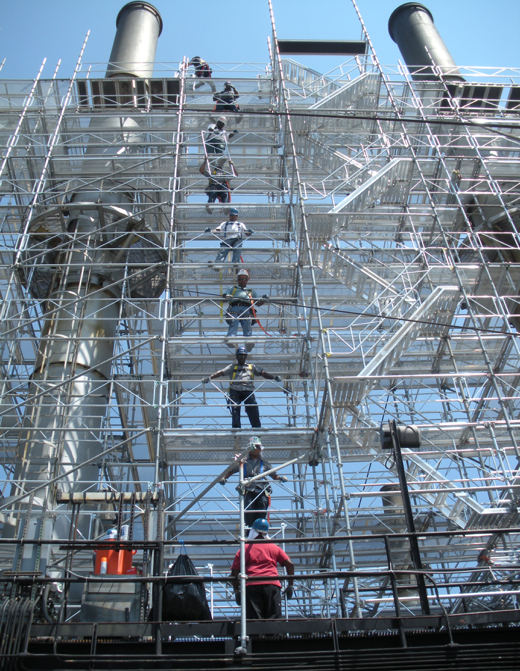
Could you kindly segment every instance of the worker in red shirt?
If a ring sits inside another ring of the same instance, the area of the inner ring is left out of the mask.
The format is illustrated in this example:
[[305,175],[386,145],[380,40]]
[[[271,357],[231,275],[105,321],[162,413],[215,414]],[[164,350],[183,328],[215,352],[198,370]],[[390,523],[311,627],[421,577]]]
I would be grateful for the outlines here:
[[[283,594],[288,598],[293,597],[293,587],[294,565],[286,553],[274,543],[267,543],[263,544],[246,544],[246,573],[248,577],[269,576],[265,581],[246,581],[246,619],[276,619],[282,617],[281,604],[281,582],[273,576],[278,575],[277,564],[285,567],[290,578]],[[248,540],[252,540],[268,538],[269,524],[264,518],[255,520],[249,534]],[[231,581],[234,589],[236,602],[240,605],[239,577],[240,569],[240,549],[234,559],[231,569]]]

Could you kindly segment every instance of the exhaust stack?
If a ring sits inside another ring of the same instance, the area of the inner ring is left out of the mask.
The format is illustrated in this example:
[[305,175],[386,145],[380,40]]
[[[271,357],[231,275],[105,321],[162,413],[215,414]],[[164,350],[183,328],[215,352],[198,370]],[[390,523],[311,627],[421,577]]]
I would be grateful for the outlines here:
[[[45,301],[47,316],[44,324],[24,418],[25,431],[21,435],[18,448],[20,462],[14,477],[28,490],[89,460],[94,460],[105,449],[99,436],[110,398],[110,377],[122,291],[123,267],[126,261],[141,269],[127,281],[127,294],[139,298],[155,298],[163,291],[164,279],[155,265],[163,259],[160,243],[150,252],[152,236],[139,212],[135,212],[136,195],[131,186],[126,187],[111,175],[117,155],[136,152],[140,126],[135,120],[109,114],[102,119],[92,118],[88,129],[95,142],[87,148],[83,171],[85,177],[107,175],[103,180],[93,180],[93,186],[77,190],[66,204],[44,211],[30,221],[28,242],[23,257],[22,279],[33,297]],[[162,29],[162,20],[157,10],[148,2],[130,2],[119,12],[116,35],[107,76],[149,77],[152,73],[157,41]],[[38,491],[31,511],[20,513],[31,517],[30,531],[34,538],[67,538],[70,521],[65,513],[52,522],[48,517],[42,532],[41,509],[50,506],[51,489]],[[96,488],[99,465],[95,460],[60,481],[63,491],[78,492]],[[38,558],[36,545],[23,555],[22,570],[45,570],[46,557]],[[77,538],[91,536],[89,514],[77,524]],[[109,149],[99,148],[99,135],[105,138]],[[13,537],[15,533],[12,526],[3,532]],[[12,495],[21,493],[15,483]],[[59,271],[69,265],[67,274]],[[56,202],[64,201],[56,194]]]
[[388,27],[391,38],[396,42],[407,65],[413,79],[419,81],[437,81],[439,78],[432,66],[432,61],[442,72],[444,79],[452,81],[463,81],[456,64],[436,28],[430,11],[422,3],[410,2],[398,7],[390,16]]
[[[468,106],[471,111],[486,108],[486,101],[480,100],[471,85],[464,85],[465,81],[435,26],[431,12],[422,3],[408,2],[396,8],[390,17],[388,27],[390,35],[397,44],[414,80],[423,83],[416,86],[425,108],[442,106],[446,97],[445,89],[446,85],[453,100]],[[466,211],[474,232],[480,232],[485,246],[499,247],[504,261],[518,263],[520,256],[518,237],[520,229],[520,212],[514,201],[506,196],[502,197],[506,207],[494,196],[485,196],[477,195],[466,201]],[[455,138],[450,144],[452,155],[462,158],[475,157],[475,151],[464,142],[459,146]],[[506,298],[511,313],[518,313],[518,298]],[[511,316],[509,321],[520,333],[520,316]],[[494,261],[500,252],[486,252],[489,261]],[[488,151],[492,145],[488,143],[487,147]],[[445,126],[444,133],[448,132]]]
[[127,4],[120,11],[116,20],[117,31],[111,53],[105,77],[128,76],[142,78],[152,77],[158,38],[162,31],[163,26],[162,19],[157,9],[148,2],[135,1]]

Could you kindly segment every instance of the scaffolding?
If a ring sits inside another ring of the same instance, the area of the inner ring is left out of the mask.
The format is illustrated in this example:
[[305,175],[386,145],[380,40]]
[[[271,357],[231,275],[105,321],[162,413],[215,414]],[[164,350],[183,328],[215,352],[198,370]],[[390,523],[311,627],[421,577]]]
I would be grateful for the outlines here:
[[[80,617],[83,583],[92,573],[92,551],[109,528],[130,524],[134,557],[140,624],[159,619],[159,583],[184,544],[205,581],[213,619],[233,622],[241,616],[226,578],[243,534],[238,477],[221,486],[222,473],[245,454],[252,434],[260,436],[268,459],[289,482],[273,480],[269,512],[272,538],[286,549],[296,567],[296,597],[283,603],[288,620],[347,618],[372,622],[397,615],[410,617],[409,628],[425,627],[417,577],[424,576],[429,610],[437,618],[500,612],[511,623],[518,608],[520,365],[519,309],[520,71],[503,68],[457,68],[462,85],[439,71],[434,80],[404,66],[382,67],[359,15],[367,49],[323,75],[281,54],[271,7],[273,30],[268,64],[213,63],[212,85],[196,78],[186,57],[177,65],[157,64],[153,78],[107,77],[80,57],[71,79],[37,77],[34,81],[1,81],[0,93],[1,464],[3,468],[0,554],[5,604],[23,603],[28,624],[25,644],[61,616],[63,637]],[[226,220],[229,204],[206,203],[206,128],[222,113],[228,121],[223,173],[232,188],[232,204],[253,234],[241,247],[241,263],[214,263],[219,241],[207,230]],[[234,362],[235,346],[247,344],[249,360],[284,381],[254,379],[262,428],[231,430],[226,382],[202,383],[204,377]],[[270,298],[259,308],[252,337],[227,337],[225,289],[234,286],[240,266],[251,272],[249,287]],[[421,446],[402,448],[407,492],[400,485],[396,456],[382,446],[380,430],[392,422],[421,429]],[[214,112],[213,92],[230,80],[240,93],[240,112]],[[410,500],[422,566],[414,565],[403,501]]]

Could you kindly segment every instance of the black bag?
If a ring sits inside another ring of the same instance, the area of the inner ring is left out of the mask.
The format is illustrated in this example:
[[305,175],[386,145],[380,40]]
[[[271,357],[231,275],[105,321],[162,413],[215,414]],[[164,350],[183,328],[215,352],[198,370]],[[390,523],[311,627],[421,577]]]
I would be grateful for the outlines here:
[[[163,606],[162,621],[192,621],[211,620],[212,618],[207,601],[205,589],[203,582],[166,583],[163,595]],[[198,575],[196,568],[187,554],[180,554],[171,568],[168,572],[168,576],[175,576]]]

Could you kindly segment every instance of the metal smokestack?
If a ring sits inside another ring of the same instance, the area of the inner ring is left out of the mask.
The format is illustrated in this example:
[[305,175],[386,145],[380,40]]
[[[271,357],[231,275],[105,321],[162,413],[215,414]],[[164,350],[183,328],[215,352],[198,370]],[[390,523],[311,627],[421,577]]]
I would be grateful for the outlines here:
[[153,66],[155,59],[158,38],[162,31],[163,25],[161,17],[157,9],[148,2],[135,1],[127,4],[120,11],[116,20],[117,31],[111,53],[105,77],[124,76],[131,76],[141,78],[151,77],[153,73]]
[[410,2],[400,6],[391,14],[388,25],[390,35],[397,44],[406,63],[413,79],[419,81],[438,81],[438,76],[432,68],[432,61],[442,72],[445,80],[463,81],[455,62],[443,41],[434,24],[433,16],[427,8],[420,3]]
[[[418,82],[426,82],[416,87],[426,109],[439,106],[447,84],[454,100],[460,99],[472,111],[485,108],[485,102],[476,97],[470,85],[464,85],[465,81],[451,55],[434,25],[432,14],[423,4],[414,2],[408,2],[396,8],[390,17],[388,27],[390,35],[399,47],[413,79]],[[518,236],[520,229],[520,211],[511,197],[503,196],[502,200],[506,205],[506,210],[500,200],[493,195],[483,195],[477,194],[466,202],[466,211],[472,223],[472,229],[484,236],[484,244],[489,247],[501,247],[500,253],[506,262],[518,263],[520,259]],[[455,136],[450,143],[449,155],[468,158],[476,156],[475,151],[464,142],[460,144]],[[512,313],[518,313],[518,299],[505,298]],[[520,316],[511,316],[508,321],[520,332]],[[486,251],[488,261],[494,261],[499,253]],[[494,143],[486,142],[486,150],[490,150]],[[440,72],[436,73],[432,65],[432,60]],[[490,231],[491,235],[485,235],[484,231]],[[444,126],[443,134],[449,132]]]
[[[103,132],[107,149],[88,145],[82,171],[85,177],[100,176],[89,188],[75,192],[68,205],[45,210],[29,223],[29,241],[24,254],[22,277],[32,296],[45,301],[49,316],[45,319],[24,418],[24,428],[19,443],[20,466],[16,470],[15,479],[28,489],[97,456],[104,448],[99,436],[109,400],[111,367],[124,273],[122,266],[127,259],[145,268],[139,276],[128,282],[128,294],[133,297],[156,298],[164,286],[158,271],[146,272],[146,266],[162,260],[160,249],[154,256],[142,247],[146,237],[145,222],[134,211],[135,193],[112,177],[116,155],[134,152],[139,138],[139,125],[132,119],[110,115],[91,119],[89,130],[97,145],[97,132]],[[153,71],[153,64],[144,60],[149,57],[153,59],[163,23],[158,11],[147,2],[131,2],[119,12],[117,32],[111,58],[121,59],[108,67],[107,76],[138,76],[148,77]],[[32,505],[30,537],[64,538],[71,521],[64,515],[53,523],[47,518],[45,530],[41,530],[41,509],[52,504],[50,493],[49,489],[38,492]],[[98,475],[98,464],[94,463],[82,467],[59,485],[62,490],[76,492],[94,488]],[[24,554],[21,570],[34,570],[39,560],[39,570],[45,571],[45,558],[38,560],[35,545],[33,552]],[[78,525],[77,538],[89,536],[89,519],[87,515]],[[20,489],[15,484],[12,494],[20,494]],[[3,534],[14,535],[12,527]]]

